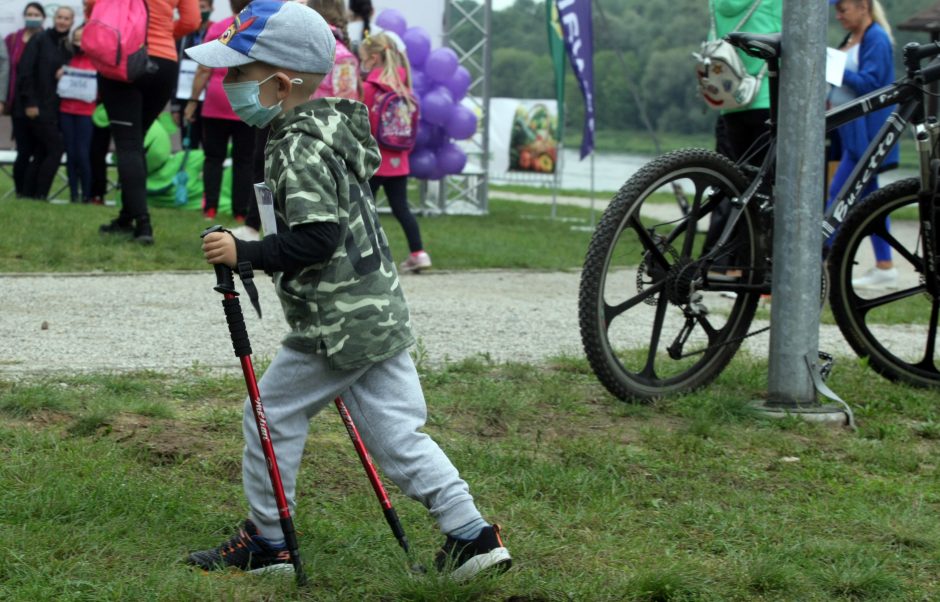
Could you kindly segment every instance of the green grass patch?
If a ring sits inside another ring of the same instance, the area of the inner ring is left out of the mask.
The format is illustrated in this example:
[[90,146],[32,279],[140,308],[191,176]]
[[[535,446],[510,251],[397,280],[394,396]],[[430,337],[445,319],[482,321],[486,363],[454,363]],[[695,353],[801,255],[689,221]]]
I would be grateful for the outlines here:
[[[0,214],[7,231],[0,239],[0,272],[71,272],[102,271],[107,272],[181,270],[206,270],[199,235],[210,224],[198,212],[153,208],[152,213],[156,244],[145,248],[120,237],[101,237],[97,228],[118,214],[115,208],[80,205],[61,205],[8,199],[0,202]],[[575,207],[559,206],[554,220],[549,205],[491,200],[489,215],[418,217],[425,245],[438,269],[518,268],[552,270],[577,268],[582,264],[591,232],[571,228],[589,223],[590,211]],[[391,214],[381,214],[380,219],[389,238],[394,258],[399,261],[406,256],[408,249],[401,227]],[[223,217],[220,222],[230,228],[237,224]]]
[[[940,598],[940,501],[936,393],[889,384],[858,363],[840,362],[828,384],[854,407],[860,430],[762,419],[745,409],[748,401],[762,396],[766,365],[741,356],[708,390],[639,407],[606,395],[581,358],[559,358],[541,366],[493,363],[480,357],[421,372],[430,412],[428,430],[458,466],[487,518],[502,523],[515,568],[502,577],[460,586],[434,573],[413,576],[389,531],[339,419],[330,407],[313,421],[300,476],[296,522],[311,585],[300,592],[289,578],[254,579],[232,574],[206,575],[189,570],[181,561],[187,550],[215,545],[228,537],[245,512],[240,482],[242,378],[193,370],[172,375],[149,373],[58,376],[26,382],[0,382],[0,490],[5,491],[0,517],[7,534],[0,545],[0,599],[15,601],[52,600],[718,600],[928,600]],[[425,510],[386,481],[418,559],[429,567],[442,538]]]

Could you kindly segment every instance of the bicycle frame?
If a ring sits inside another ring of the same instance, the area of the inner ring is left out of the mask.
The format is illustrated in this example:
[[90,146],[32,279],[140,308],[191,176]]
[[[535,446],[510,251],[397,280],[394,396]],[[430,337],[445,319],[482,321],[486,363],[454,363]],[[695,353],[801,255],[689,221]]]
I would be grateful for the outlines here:
[[[940,211],[933,202],[936,190],[937,166],[929,167],[938,136],[936,119],[926,119],[923,86],[940,77],[940,62],[919,69],[920,60],[940,54],[940,44],[905,47],[906,75],[891,84],[828,111],[825,116],[825,131],[829,132],[854,120],[891,106],[897,106],[870,144],[827,210],[821,226],[824,240],[829,238],[841,224],[849,210],[859,201],[865,188],[878,173],[885,159],[898,143],[904,130],[912,123],[919,141],[918,148],[921,159],[922,198],[921,211],[925,232],[934,233],[923,241],[926,259],[933,264],[926,270],[928,290],[935,295],[940,289],[940,278],[935,271],[940,260],[936,252],[940,244],[937,240]],[[747,205],[757,197],[761,203],[772,204],[772,192],[767,185],[774,182],[776,159],[776,135],[779,94],[779,56],[767,59],[770,95],[769,139],[764,143],[768,146],[765,158],[747,189],[740,196],[731,199],[732,208],[724,228],[713,248],[700,259],[708,268],[713,260],[726,252],[736,226]],[[722,282],[712,283],[711,290],[770,293],[768,281],[757,284]]]

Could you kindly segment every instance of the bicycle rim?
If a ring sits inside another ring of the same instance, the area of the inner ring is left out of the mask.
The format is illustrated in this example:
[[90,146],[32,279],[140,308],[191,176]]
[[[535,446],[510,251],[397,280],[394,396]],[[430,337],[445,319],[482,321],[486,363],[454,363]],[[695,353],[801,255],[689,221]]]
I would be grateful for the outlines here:
[[[667,154],[647,165],[624,185],[603,215],[592,238],[583,268],[579,296],[579,317],[583,346],[593,370],[610,393],[624,400],[644,400],[692,390],[712,381],[733,357],[753,317],[759,297],[757,293],[738,294],[737,298],[728,298],[702,278],[702,264],[694,263],[701,255],[711,215],[720,199],[738,196],[746,189],[747,180],[729,160],[708,150],[684,150]],[[729,264],[744,271],[738,282],[754,283],[764,276],[756,268],[760,244],[753,207],[742,215],[732,240],[734,252]],[[675,190],[684,194],[689,213],[684,212]]]
[[[897,182],[870,195],[850,211],[833,241],[829,264],[832,288],[830,304],[835,319],[847,341],[860,357],[868,358],[870,367],[889,379],[923,387],[940,387],[940,371],[938,367],[937,337],[940,300],[929,295],[924,284],[924,268],[921,227],[918,221],[918,199],[919,179],[913,178]],[[862,286],[854,282],[875,264],[872,246],[869,237],[878,233],[891,247],[893,262],[898,271],[898,281],[881,287]],[[890,228],[885,227],[885,218],[889,218]]]

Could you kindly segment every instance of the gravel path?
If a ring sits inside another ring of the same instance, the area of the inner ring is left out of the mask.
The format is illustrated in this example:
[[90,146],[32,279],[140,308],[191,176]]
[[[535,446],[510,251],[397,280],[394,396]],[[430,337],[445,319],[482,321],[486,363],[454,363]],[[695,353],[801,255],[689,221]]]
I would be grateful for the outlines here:
[[[209,270],[204,273],[167,273],[112,275],[0,275],[0,378],[15,378],[49,372],[86,372],[148,369],[172,371],[197,366],[238,370],[239,364],[233,354],[218,294],[212,290],[215,279]],[[560,354],[582,355],[577,323],[577,297],[579,273],[495,271],[430,272],[401,278],[411,307],[414,330],[424,348],[426,361],[434,364],[484,354],[497,361],[537,362]],[[271,357],[286,329],[280,306],[266,277],[258,280],[264,319],[259,321],[244,296],[242,304],[255,357]],[[820,338],[822,349],[841,355],[852,355],[835,326],[822,326]],[[768,334],[750,338],[745,346],[754,355],[766,355]],[[889,335],[900,344],[919,335],[917,330],[892,327]],[[636,323],[637,336],[648,338],[648,326]]]

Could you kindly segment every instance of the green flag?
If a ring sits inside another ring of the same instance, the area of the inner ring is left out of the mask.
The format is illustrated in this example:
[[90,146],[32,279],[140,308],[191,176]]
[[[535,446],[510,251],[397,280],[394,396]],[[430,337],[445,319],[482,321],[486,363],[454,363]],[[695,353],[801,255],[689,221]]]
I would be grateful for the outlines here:
[[554,71],[557,106],[558,139],[561,140],[564,121],[564,102],[565,50],[561,25],[559,19],[558,9],[555,0],[545,0],[548,38],[548,43]]

